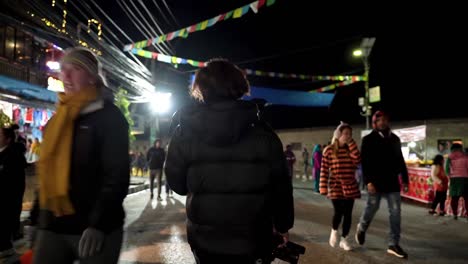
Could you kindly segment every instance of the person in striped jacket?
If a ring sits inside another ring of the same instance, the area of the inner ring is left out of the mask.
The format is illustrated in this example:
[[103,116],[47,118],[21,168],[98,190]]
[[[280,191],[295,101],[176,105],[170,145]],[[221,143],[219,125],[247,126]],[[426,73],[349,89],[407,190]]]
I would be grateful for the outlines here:
[[355,176],[355,172],[361,159],[357,145],[352,138],[352,129],[350,125],[342,122],[334,132],[332,143],[324,149],[321,166],[320,185],[320,193],[327,196],[332,202],[334,209],[334,214],[332,220],[332,228],[329,243],[332,247],[336,247],[339,237],[338,228],[343,218],[341,239],[339,243],[339,247],[347,251],[352,249],[347,238],[351,227],[352,213],[354,203],[354,199],[360,198],[361,194]]

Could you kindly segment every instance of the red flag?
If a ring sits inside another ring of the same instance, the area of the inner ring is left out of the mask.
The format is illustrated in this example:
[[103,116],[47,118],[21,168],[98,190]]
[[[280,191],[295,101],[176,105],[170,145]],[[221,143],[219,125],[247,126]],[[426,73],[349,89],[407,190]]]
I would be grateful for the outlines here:
[[154,52],[152,52],[152,59],[157,59],[158,55],[158,53]]
[[217,20],[219,21],[223,21],[226,15],[226,13],[222,14],[221,14],[219,19]]
[[264,7],[265,1],[266,0],[259,0],[258,3],[257,9],[259,10],[263,5]]

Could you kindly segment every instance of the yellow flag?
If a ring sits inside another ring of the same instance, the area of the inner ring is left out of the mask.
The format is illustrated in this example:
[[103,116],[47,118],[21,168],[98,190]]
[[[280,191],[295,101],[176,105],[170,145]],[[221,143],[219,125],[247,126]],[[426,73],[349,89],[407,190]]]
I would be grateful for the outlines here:
[[242,16],[242,8],[238,8],[236,9],[235,10],[233,16],[233,18],[238,18]]

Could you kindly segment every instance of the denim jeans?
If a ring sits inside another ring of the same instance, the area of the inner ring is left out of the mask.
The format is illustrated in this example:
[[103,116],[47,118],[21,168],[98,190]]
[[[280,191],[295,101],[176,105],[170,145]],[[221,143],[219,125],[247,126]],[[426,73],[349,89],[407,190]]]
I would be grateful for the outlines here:
[[401,196],[399,192],[392,192],[390,193],[381,193],[369,194],[367,201],[366,207],[360,219],[359,227],[361,232],[362,231],[366,232],[370,225],[372,220],[379,208],[381,199],[384,196],[387,200],[389,213],[390,229],[388,244],[390,246],[398,245],[400,239],[401,211]]

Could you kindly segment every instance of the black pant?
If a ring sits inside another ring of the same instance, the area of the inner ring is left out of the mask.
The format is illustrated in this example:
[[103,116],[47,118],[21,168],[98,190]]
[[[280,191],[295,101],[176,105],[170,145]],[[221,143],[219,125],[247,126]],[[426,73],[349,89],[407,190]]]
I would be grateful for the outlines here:
[[436,195],[433,201],[431,208],[433,210],[435,210],[438,204],[440,204],[439,209],[440,207],[440,212],[445,212],[445,207],[446,195],[447,191],[436,191]]
[[45,230],[39,230],[35,244],[33,260],[33,264],[70,264],[78,260],[80,264],[117,264],[119,259],[123,237],[123,229],[118,229],[106,235],[105,240],[100,252],[92,257],[82,258],[78,257],[78,249],[81,236],[79,235],[72,235],[60,234]]
[[344,218],[343,223],[342,230],[343,228],[342,237],[346,237],[349,233],[351,227],[352,217],[352,212],[354,204],[354,199],[333,199],[332,202],[334,209],[334,214],[332,222],[332,226],[334,230],[338,229],[341,222],[342,218]]

